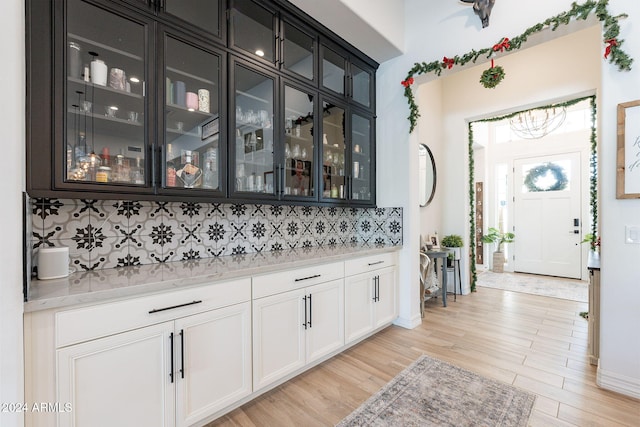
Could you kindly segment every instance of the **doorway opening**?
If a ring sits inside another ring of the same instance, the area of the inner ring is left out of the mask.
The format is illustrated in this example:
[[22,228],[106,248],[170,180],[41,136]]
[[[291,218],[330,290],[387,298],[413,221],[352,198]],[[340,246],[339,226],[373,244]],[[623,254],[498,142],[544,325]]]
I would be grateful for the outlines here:
[[[505,263],[504,272],[575,279],[577,283],[567,283],[569,288],[586,286],[587,273],[586,264],[589,246],[580,244],[597,233],[597,176],[595,95],[565,102],[476,121],[470,124],[475,163],[469,174],[485,178],[482,185],[485,189],[475,204],[483,206],[483,217],[480,222],[476,213],[476,238],[478,242],[489,227],[505,232],[513,232],[516,236],[514,243],[504,246]],[[478,250],[483,251],[477,258],[480,273],[492,269],[491,247],[477,245]],[[538,286],[540,277],[513,276],[505,280],[505,289],[509,288],[509,281]],[[523,117],[532,117],[532,110],[547,122],[523,123]],[[490,275],[485,275],[481,281],[486,283]]]

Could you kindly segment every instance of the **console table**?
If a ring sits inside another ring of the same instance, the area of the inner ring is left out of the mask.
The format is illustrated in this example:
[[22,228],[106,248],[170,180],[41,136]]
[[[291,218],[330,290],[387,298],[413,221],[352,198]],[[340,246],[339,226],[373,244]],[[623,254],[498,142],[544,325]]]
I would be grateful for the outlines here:
[[442,292],[441,290],[443,305],[445,308],[447,305],[447,262],[446,262],[449,252],[447,251],[425,251],[426,255],[435,262],[439,258],[441,259],[442,269]]

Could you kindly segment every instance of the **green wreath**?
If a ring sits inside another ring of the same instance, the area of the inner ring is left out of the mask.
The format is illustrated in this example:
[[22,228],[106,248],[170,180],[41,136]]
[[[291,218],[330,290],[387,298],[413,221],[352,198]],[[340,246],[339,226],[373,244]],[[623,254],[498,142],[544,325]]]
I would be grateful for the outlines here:
[[[568,179],[563,167],[556,164],[552,163],[546,163],[530,169],[525,178],[524,184],[530,192],[553,191],[560,191],[565,189],[568,184]],[[553,185],[547,188],[542,188],[537,185],[538,178],[545,176],[548,172],[552,173],[556,181]]]
[[496,66],[485,70],[482,74],[480,79],[480,83],[486,88],[494,88],[505,78],[505,73],[504,69],[500,66]]

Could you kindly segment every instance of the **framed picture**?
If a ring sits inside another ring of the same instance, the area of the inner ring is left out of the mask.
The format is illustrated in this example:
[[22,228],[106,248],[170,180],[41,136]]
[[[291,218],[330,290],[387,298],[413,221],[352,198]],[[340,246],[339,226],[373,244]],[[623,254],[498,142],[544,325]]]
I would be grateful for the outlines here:
[[625,199],[640,198],[640,100],[618,104],[617,111],[617,161],[616,194],[616,199]]
[[428,238],[427,244],[431,244],[432,246],[432,250],[439,249],[440,247],[439,240],[437,235],[430,235]]
[[201,139],[204,140],[219,133],[219,118],[217,117],[206,123],[201,126]]

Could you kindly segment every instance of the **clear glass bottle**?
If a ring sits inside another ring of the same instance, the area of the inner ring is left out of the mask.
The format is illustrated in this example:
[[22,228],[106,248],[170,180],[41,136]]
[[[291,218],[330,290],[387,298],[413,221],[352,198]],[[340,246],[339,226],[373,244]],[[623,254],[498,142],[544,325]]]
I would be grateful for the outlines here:
[[213,161],[211,160],[207,160],[205,166],[203,177],[203,188],[208,189],[217,189],[218,185],[217,184],[217,174],[213,170],[213,165],[212,167]]
[[180,169],[176,171],[176,177],[182,181],[184,188],[194,188],[200,184],[200,180],[202,176],[202,170],[197,165],[198,161],[194,157],[194,153],[190,150],[183,150],[181,158],[182,162]]
[[130,175],[130,181],[136,184],[145,184],[144,177],[144,169],[141,157],[136,157],[135,166],[131,168]]
[[166,187],[176,187],[176,169],[174,161],[174,155],[171,144],[167,144],[166,167],[167,167],[166,172]]

